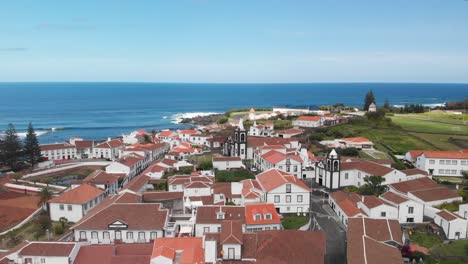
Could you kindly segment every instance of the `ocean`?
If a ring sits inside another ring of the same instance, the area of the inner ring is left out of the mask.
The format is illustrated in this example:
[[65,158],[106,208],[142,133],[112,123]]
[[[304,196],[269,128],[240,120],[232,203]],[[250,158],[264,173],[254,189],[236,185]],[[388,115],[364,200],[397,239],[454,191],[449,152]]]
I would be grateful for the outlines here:
[[468,97],[468,84],[360,83],[322,83],[300,84],[222,84],[158,83],[0,83],[0,131],[4,130],[8,123],[13,123],[22,137],[29,122],[32,122],[38,133],[41,143],[63,142],[72,136],[98,140],[121,135],[139,129],[153,130],[185,128],[190,125],[178,124],[179,118],[208,113],[221,113],[234,108],[268,107],[277,106],[314,106],[340,103],[361,108],[366,92],[373,89],[378,105],[382,105],[387,98],[392,105],[401,105],[414,103],[435,106],[451,101],[458,101]]

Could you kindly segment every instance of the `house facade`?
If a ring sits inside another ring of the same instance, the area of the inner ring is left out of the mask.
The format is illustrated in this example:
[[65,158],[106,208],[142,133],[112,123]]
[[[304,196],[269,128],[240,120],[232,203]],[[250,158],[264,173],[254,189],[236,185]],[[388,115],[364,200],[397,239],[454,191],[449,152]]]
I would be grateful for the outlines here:
[[468,149],[456,151],[423,151],[416,159],[415,164],[416,168],[423,170],[427,172],[432,175],[438,176],[442,176],[461,177],[464,171],[468,171]]
[[299,116],[297,119],[292,122],[293,126],[302,127],[310,127],[310,128],[323,126],[323,117],[321,116]]
[[119,150],[125,146],[123,142],[121,140],[117,139],[108,139],[108,140],[95,146],[93,152],[94,150],[94,158],[106,159],[110,160],[114,160],[119,158]]

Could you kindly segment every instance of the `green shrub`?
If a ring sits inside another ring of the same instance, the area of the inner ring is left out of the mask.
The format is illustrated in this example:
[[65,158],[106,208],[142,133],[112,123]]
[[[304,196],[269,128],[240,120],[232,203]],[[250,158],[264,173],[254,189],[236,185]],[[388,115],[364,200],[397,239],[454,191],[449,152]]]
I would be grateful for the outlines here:
[[245,179],[253,179],[254,175],[249,171],[244,169],[240,169],[238,170],[220,171],[216,171],[215,175],[216,177],[217,182],[238,182]]
[[58,223],[54,223],[53,228],[54,234],[57,235],[62,235],[64,232],[64,226],[63,228],[62,224]]

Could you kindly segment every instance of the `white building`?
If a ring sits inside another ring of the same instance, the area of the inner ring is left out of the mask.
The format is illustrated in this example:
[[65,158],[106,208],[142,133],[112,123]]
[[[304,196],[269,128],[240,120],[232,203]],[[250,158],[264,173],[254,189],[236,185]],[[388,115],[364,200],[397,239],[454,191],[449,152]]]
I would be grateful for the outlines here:
[[48,160],[57,160],[76,159],[77,157],[76,150],[75,146],[66,142],[65,143],[61,143],[51,144],[40,145],[41,155],[43,157],[47,159]]
[[87,244],[86,243],[64,242],[45,242],[33,241],[35,242],[25,241],[11,252],[9,252],[5,255],[0,256],[0,263],[17,264],[69,264],[74,262],[81,247]]
[[458,215],[459,215],[464,218],[467,219],[468,219],[468,204],[460,204],[459,207]]
[[49,209],[49,214],[52,221],[59,221],[62,217],[66,218],[69,222],[77,222],[83,218],[89,211],[104,199],[105,194],[104,190],[100,189],[88,184],[83,184],[75,188],[69,190],[56,197],[53,198],[48,201]]
[[192,129],[187,129],[179,131],[179,138],[180,138],[182,142],[188,142],[190,141],[190,137],[193,135],[201,134],[198,130]]
[[369,217],[375,219],[394,219],[394,220],[398,219],[398,209],[390,204],[385,202],[377,197],[373,196],[362,196],[362,200],[358,203],[358,207]]
[[245,204],[245,215],[246,231],[249,232],[265,231],[270,230],[282,230],[281,220],[279,215],[273,203],[255,203],[253,204]]
[[218,206],[213,205],[211,206],[198,206],[197,210],[195,222],[195,237],[201,237],[207,233],[215,233],[221,231],[221,225],[223,221],[238,220],[242,222],[243,230],[245,230],[245,207],[241,206]]
[[319,143],[330,148],[347,148],[368,149],[373,149],[374,143],[368,139],[363,137],[356,137],[352,138],[345,138],[332,140],[322,141]]
[[435,206],[440,205],[444,203],[450,203],[456,201],[462,201],[462,197],[454,190],[448,189],[447,187],[438,184],[429,178],[427,177],[417,179],[404,182],[396,183],[388,185],[389,191],[393,192],[401,196],[412,200],[422,204],[425,206],[425,215],[426,213],[427,206]]
[[106,167],[106,173],[113,174],[125,174],[127,179],[123,184],[124,185],[134,177],[145,169],[145,158],[135,153],[133,153],[116,160]]
[[73,182],[71,184],[71,188],[75,188],[80,186],[83,183],[91,184],[101,189],[105,190],[106,195],[112,194],[116,194],[118,192],[119,188],[118,182],[119,178],[119,176],[114,174],[109,174],[104,171],[100,170],[96,170],[81,181]]
[[468,171],[468,150],[464,149],[465,150],[453,151],[424,151],[418,156],[417,156],[415,164],[416,168],[423,170],[427,172],[432,175],[439,176],[448,176],[463,177],[462,173],[465,171]]
[[209,139],[210,139],[213,137],[209,135],[197,134],[193,134],[189,136],[189,142],[195,145],[200,146],[205,146],[209,147],[210,145]]
[[323,121],[324,123],[323,117],[319,116],[299,116],[297,119],[292,122],[293,126],[304,127],[318,127],[323,126]]
[[375,103],[373,102],[369,105],[368,112],[375,112],[377,111],[377,107]]
[[160,208],[160,204],[152,203],[111,203],[83,219],[75,225],[71,227],[74,233],[74,237],[75,241],[88,241],[93,244],[126,243],[148,243],[164,236],[164,232],[168,219],[168,210]]
[[134,131],[127,135],[123,135],[122,138],[123,143],[126,144],[136,144],[143,143],[145,139],[145,135],[149,135],[148,134],[145,130],[136,130],[138,131]]
[[212,161],[213,165],[213,168],[219,170],[225,170],[238,169],[243,168],[242,159],[239,157],[213,157]]
[[279,213],[308,213],[310,206],[310,195],[311,189],[295,176],[278,169],[271,169],[257,175],[256,178],[262,188],[264,195],[264,201],[270,203],[274,203]]
[[99,144],[94,147],[94,158],[108,159],[111,160],[117,159],[119,156],[119,150],[125,146],[123,142],[121,140],[117,139],[108,139],[107,141]]
[[444,209],[436,214],[434,218],[434,223],[438,225],[443,229],[445,234],[448,239],[458,240],[459,239],[463,239],[467,238],[467,234],[468,220],[456,214],[451,212]]
[[408,171],[409,175],[402,171],[391,168],[391,163],[382,163],[378,160],[374,161],[372,160],[350,159],[342,160],[334,149],[327,155],[327,158],[320,161],[316,164],[315,173],[315,181],[320,185],[330,189],[336,189],[348,186],[361,186],[365,184],[365,177],[370,176],[378,176],[383,178],[384,180],[382,184],[385,185],[407,181],[412,179],[426,177],[425,175],[415,173],[412,171]]
[[351,218],[361,216],[367,216],[363,210],[359,209],[357,204],[361,201],[362,197],[356,193],[346,193],[342,191],[336,191],[329,194],[329,204],[332,209],[338,217],[344,226],[348,227],[348,219]]
[[273,135],[274,131],[274,124],[272,123],[265,123],[263,126],[262,124],[258,125],[256,122],[256,120],[254,120],[254,123],[249,129],[248,135],[251,136],[269,137]]
[[401,223],[422,223],[424,215],[424,207],[422,204],[404,197],[392,192],[386,192],[380,196],[380,199],[397,208],[398,210],[398,221]]
[[91,158],[93,157],[93,153],[94,141],[92,140],[84,140],[76,138],[71,138],[70,141],[71,144],[75,145],[77,158],[80,159],[86,159]]
[[168,192],[183,192],[185,197],[202,196],[208,196],[212,194],[212,186],[214,181],[214,177],[210,176],[186,175],[175,175],[168,178],[167,183],[168,181]]

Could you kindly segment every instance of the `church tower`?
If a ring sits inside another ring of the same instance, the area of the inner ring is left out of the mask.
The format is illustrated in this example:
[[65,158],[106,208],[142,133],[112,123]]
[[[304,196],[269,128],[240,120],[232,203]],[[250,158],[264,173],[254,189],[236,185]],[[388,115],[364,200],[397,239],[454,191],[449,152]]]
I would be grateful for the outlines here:
[[234,156],[241,157],[241,159],[246,159],[247,157],[247,132],[244,127],[243,123],[243,119],[240,119],[238,128],[234,131],[233,142],[233,152],[231,152],[231,156]]
[[329,189],[336,189],[341,187],[340,182],[340,178],[341,164],[340,157],[334,148],[327,154],[326,159],[319,162],[316,167],[316,183]]

